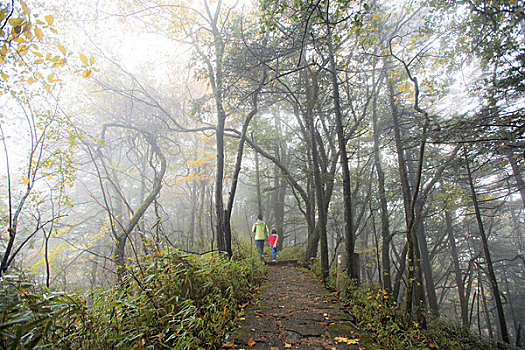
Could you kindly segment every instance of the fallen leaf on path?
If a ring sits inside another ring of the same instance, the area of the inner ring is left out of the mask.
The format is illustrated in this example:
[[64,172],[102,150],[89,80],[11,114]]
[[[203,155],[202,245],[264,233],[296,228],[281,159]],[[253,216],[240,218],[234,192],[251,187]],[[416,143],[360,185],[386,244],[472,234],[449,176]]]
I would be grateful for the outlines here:
[[287,343],[285,343],[284,346],[285,349],[291,349],[292,347],[292,345]]
[[256,343],[251,337],[248,341],[248,345],[249,347],[253,347]]
[[340,343],[343,342],[349,345],[355,344],[359,344],[359,339],[349,339],[345,337],[335,337],[334,339],[336,343]]
[[236,348],[236,345],[235,345],[233,340],[229,340],[223,344],[223,348]]

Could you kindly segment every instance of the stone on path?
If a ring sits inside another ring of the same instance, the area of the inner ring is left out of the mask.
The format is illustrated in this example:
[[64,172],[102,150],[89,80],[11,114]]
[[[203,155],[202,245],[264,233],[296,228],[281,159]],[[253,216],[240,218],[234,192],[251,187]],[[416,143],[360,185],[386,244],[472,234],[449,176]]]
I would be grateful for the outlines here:
[[296,266],[269,264],[267,281],[261,286],[255,305],[247,308],[238,328],[234,330],[224,348],[254,349],[372,349],[370,339],[365,340],[366,336],[356,329],[352,322],[352,318],[339,303],[336,297],[328,291],[310,271]]

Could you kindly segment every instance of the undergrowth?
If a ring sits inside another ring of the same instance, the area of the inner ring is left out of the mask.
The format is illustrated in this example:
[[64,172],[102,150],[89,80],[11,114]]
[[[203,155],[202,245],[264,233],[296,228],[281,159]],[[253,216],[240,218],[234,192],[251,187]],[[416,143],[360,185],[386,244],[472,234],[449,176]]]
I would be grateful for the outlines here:
[[470,349],[474,350],[485,349],[496,349],[495,344],[491,344],[486,338],[482,338],[464,329],[459,325],[440,319],[433,319],[427,316],[428,324],[424,327],[417,323],[409,321],[396,303],[389,299],[389,295],[382,288],[373,288],[369,286],[362,286],[358,288],[350,285],[346,293],[346,301],[349,305],[351,312],[357,321],[358,327],[372,335],[379,345],[392,350],[417,349]]
[[[341,301],[346,304],[359,329],[367,333],[375,342],[381,348],[392,350],[441,349],[475,350],[484,349],[494,349],[499,348],[487,338],[478,336],[456,324],[440,318],[432,319],[428,314],[426,327],[414,322],[409,321],[401,309],[382,288],[376,286],[364,285],[357,287],[345,277],[342,282],[345,287],[340,294]],[[334,288],[336,280],[335,269],[330,270],[329,287]],[[319,277],[321,271],[319,261],[315,260],[310,267]]]
[[91,291],[83,294],[44,293],[37,290],[30,282],[15,276],[5,276],[0,282],[0,349],[156,349],[212,349],[220,347],[225,334],[239,311],[239,306],[250,300],[263,275],[263,265],[248,259],[229,260],[220,255],[196,256],[184,256],[175,252],[155,252],[145,257],[128,275],[125,283],[108,290]]

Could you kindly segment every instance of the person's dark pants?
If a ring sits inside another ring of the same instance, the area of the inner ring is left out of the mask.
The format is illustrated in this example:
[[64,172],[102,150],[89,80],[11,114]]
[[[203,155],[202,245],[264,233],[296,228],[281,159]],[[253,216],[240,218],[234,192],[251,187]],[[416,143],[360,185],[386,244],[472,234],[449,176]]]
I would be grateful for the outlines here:
[[264,250],[264,248],[265,240],[255,240],[257,250],[259,254],[261,259],[264,259],[264,254],[263,256]]

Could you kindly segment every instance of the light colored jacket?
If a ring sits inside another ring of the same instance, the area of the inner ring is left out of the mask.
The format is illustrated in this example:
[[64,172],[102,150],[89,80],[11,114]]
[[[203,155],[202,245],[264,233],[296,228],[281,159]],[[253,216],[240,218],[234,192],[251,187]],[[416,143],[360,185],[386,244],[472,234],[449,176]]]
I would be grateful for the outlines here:
[[264,240],[267,238],[269,231],[267,226],[264,221],[260,220],[257,220],[254,224],[251,231],[255,233],[255,240]]

